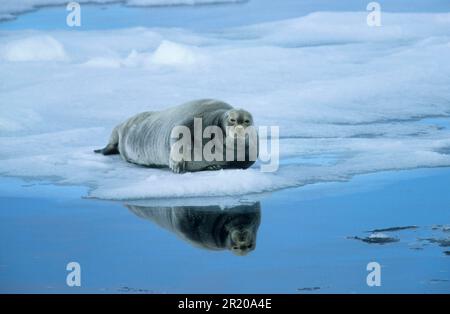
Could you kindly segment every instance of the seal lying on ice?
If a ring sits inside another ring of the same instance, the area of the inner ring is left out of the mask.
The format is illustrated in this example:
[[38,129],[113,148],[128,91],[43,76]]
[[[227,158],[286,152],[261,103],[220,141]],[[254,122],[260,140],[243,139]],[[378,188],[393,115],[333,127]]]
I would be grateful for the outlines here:
[[[229,168],[238,168],[245,169],[249,167],[257,160],[257,140],[248,134],[257,134],[253,127],[253,117],[248,111],[237,109],[222,101],[209,99],[203,99],[190,102],[161,111],[145,112],[135,115],[114,128],[107,146],[94,152],[106,155],[119,154],[128,162],[151,167],[163,167],[168,166],[173,172],[178,173],[189,171],[214,170]],[[179,153],[179,149],[172,149],[174,144],[184,138],[184,134],[174,137],[173,129],[184,127],[189,133],[189,138],[194,145],[183,146],[183,157],[177,159],[175,152]],[[200,152],[204,152],[202,148],[211,148],[210,153],[215,156],[214,160],[204,156],[198,157],[194,154],[196,149],[195,144],[200,142]],[[238,142],[241,141],[244,153],[239,156]],[[198,128],[197,121],[201,121],[200,130],[200,140],[198,140]],[[221,137],[217,135],[224,135],[225,139],[221,141],[214,141]],[[254,131],[249,133],[248,129]],[[209,126],[210,131],[206,132]]]

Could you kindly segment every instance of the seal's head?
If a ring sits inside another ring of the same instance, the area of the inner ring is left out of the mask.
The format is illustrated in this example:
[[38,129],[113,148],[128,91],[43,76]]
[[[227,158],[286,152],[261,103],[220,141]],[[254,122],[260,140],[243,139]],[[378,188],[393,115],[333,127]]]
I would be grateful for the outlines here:
[[242,109],[231,109],[224,114],[223,127],[225,131],[226,136],[232,138],[236,137],[241,138],[245,137],[247,127],[253,126],[253,117],[249,112]]
[[227,246],[234,254],[242,256],[254,250],[256,241],[256,235],[254,230],[250,227],[246,227],[240,226],[242,227],[233,227],[230,231],[227,240]]

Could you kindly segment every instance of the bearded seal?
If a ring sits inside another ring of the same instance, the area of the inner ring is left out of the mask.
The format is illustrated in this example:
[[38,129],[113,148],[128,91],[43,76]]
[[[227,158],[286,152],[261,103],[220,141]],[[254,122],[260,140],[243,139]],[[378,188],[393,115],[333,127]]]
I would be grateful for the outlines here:
[[223,209],[219,206],[194,206],[152,207],[129,204],[125,205],[129,210],[139,217],[151,221],[164,228],[174,233],[182,239],[197,247],[214,251],[227,249],[236,255],[243,256],[254,250],[256,246],[257,231],[259,227],[261,218],[261,211],[260,202],[252,202]]
[[[182,173],[188,171],[214,170],[230,168],[236,168],[245,169],[251,166],[256,160],[258,152],[257,135],[253,127],[253,118],[250,113],[242,109],[236,109],[224,102],[212,99],[202,99],[193,101],[161,111],[143,112],[132,117],[114,128],[106,147],[93,151],[105,155],[120,154],[124,160],[143,166],[154,167],[169,167],[174,173]],[[212,153],[218,153],[219,158],[213,160],[202,157],[201,159],[195,158],[194,153],[195,148],[189,146],[182,159],[175,159],[172,147],[176,141],[182,140],[184,136],[172,137],[174,128],[182,126],[188,129],[195,146],[196,118],[201,120],[201,141],[200,145],[202,150],[210,142],[215,139],[216,133],[209,132],[205,138],[204,132],[207,127],[214,127],[226,138],[220,142],[214,142],[218,145],[212,145]],[[237,145],[239,140],[243,140],[244,153],[239,159]],[[256,135],[256,139],[247,132],[250,128]],[[232,153],[228,155],[231,149]]]

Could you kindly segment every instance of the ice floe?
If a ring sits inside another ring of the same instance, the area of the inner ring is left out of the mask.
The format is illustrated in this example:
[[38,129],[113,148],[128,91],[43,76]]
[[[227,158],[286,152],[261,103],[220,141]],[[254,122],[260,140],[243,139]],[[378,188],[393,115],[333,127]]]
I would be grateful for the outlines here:
[[[47,178],[56,183],[84,185],[91,187],[89,196],[108,199],[132,199],[210,196],[233,196],[263,192],[332,180],[347,180],[356,174],[386,170],[450,166],[450,130],[433,122],[433,117],[450,118],[450,14],[383,14],[383,28],[371,28],[365,25],[365,12],[341,13],[318,12],[304,17],[207,33],[198,33],[184,29],[140,28],[75,32],[62,30],[46,31],[0,31],[0,70],[2,77],[0,88],[0,174],[32,178]],[[220,99],[253,112],[257,125],[280,126],[280,168],[274,173],[260,173],[258,163],[249,170],[232,170],[176,175],[165,169],[149,169],[126,163],[117,156],[98,156],[91,151],[104,145],[113,126],[137,112],[160,109],[194,99],[207,97]]]

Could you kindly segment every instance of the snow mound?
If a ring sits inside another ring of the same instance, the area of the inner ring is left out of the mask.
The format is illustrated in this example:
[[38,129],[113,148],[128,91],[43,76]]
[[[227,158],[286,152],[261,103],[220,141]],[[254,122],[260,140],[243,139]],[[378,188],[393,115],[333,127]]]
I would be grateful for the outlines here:
[[168,65],[190,65],[195,63],[198,58],[193,50],[188,48],[187,46],[181,45],[173,42],[167,41],[163,41],[157,49],[152,56],[152,60],[155,64]]
[[50,36],[43,35],[41,36],[34,36],[9,42],[6,46],[2,47],[1,52],[2,58],[8,61],[59,61],[67,59],[67,55],[62,44],[54,38]]
[[185,67],[201,63],[207,59],[199,53],[197,47],[190,47],[186,45],[176,43],[171,41],[163,40],[154,52],[139,52],[133,49],[125,58],[115,57],[94,57],[83,64],[84,66],[93,67],[118,68],[121,67],[147,67],[162,66]]

